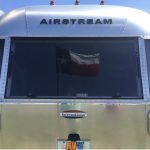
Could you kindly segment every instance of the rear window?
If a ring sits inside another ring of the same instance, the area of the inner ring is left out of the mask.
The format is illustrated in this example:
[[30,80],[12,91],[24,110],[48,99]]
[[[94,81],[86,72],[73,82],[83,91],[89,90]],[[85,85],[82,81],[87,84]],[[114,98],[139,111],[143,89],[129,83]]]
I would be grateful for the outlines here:
[[14,38],[11,44],[11,48],[8,71],[7,84],[5,97],[8,98],[43,98],[86,98],[113,99],[120,98],[118,99],[133,98],[143,98],[141,79],[139,55],[138,40],[135,38]]

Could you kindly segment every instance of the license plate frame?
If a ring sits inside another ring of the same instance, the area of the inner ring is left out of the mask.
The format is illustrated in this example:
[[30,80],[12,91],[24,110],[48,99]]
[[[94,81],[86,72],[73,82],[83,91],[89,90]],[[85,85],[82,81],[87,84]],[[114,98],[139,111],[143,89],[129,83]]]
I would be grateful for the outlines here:
[[72,141],[60,139],[58,140],[57,141],[57,149],[72,150],[83,150],[90,149],[90,140],[86,140]]

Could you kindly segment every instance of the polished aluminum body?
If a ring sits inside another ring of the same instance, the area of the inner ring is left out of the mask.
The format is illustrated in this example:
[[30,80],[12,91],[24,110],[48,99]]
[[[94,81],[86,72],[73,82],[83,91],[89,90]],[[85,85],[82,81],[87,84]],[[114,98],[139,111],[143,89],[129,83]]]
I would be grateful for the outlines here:
[[[56,36],[111,36],[134,36],[149,35],[150,31],[149,27],[150,21],[148,18],[150,17],[148,13],[131,8],[113,6],[97,6],[91,5],[89,6],[38,6],[22,8],[14,10],[4,15],[0,21],[0,35],[3,36],[45,36],[51,37]],[[54,19],[59,19],[94,19],[98,18],[99,19],[109,18],[113,19],[112,25],[98,24],[94,25],[88,24],[74,24],[60,25],[56,24],[50,25],[46,24],[40,25],[41,19]]]
[[[142,11],[136,9],[118,6],[97,6],[91,5],[89,6],[34,6],[16,9],[4,15],[0,19],[0,39],[5,39],[4,53],[3,60],[0,84],[0,111],[1,115],[0,122],[0,148],[24,148],[28,149],[37,148],[42,148],[53,149],[57,148],[57,139],[67,139],[68,134],[73,133],[79,133],[82,139],[89,139],[91,142],[91,148],[98,149],[103,148],[150,148],[149,136],[150,120],[150,116],[149,112],[150,108],[150,96],[148,78],[148,73],[144,39],[150,39],[150,15]],[[11,38],[13,37],[137,37],[139,44],[140,60],[144,99],[128,99],[124,100],[118,99],[109,100],[105,99],[88,100],[82,99],[20,99],[4,99],[7,74]],[[67,119],[60,116],[61,113],[66,110],[79,110],[84,112],[88,115],[84,118],[78,119]],[[92,23],[87,23],[87,19],[92,19]],[[100,19],[101,23],[95,24],[97,19]],[[55,19],[59,19],[54,23],[50,23]],[[63,19],[70,20],[65,23],[64,24]],[[69,19],[77,19],[74,23]],[[110,18],[112,22],[108,21]]]

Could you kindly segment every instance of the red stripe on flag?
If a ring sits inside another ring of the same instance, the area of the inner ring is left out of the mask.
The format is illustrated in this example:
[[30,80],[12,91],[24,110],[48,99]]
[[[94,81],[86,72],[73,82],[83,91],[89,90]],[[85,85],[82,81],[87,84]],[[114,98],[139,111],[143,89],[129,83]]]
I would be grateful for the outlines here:
[[71,68],[72,66],[71,71],[71,73],[75,75],[86,76],[97,76],[99,72],[99,64],[78,64],[74,62],[72,62]]

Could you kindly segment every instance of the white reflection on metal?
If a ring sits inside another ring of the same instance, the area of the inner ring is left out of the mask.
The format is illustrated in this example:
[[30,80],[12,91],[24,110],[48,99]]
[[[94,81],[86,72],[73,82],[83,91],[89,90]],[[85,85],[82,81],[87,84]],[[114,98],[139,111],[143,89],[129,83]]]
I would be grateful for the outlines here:
[[0,11],[0,15],[1,17],[4,13],[1,9]]
[[9,13],[6,13],[6,16],[2,18],[4,19],[1,19],[0,25],[1,24],[7,22],[5,23],[9,22],[7,21],[14,18],[18,16],[19,15],[17,10],[14,10]]
[[150,24],[150,18],[149,20],[150,16],[148,13],[143,14],[142,10],[140,14],[140,12],[139,9],[138,11],[134,11],[136,12],[132,11],[127,12],[130,13],[130,16],[128,20],[129,20],[129,22],[133,23],[134,26],[134,23],[136,27],[137,26],[139,28],[141,28],[147,32],[150,32],[150,26],[149,28]]

